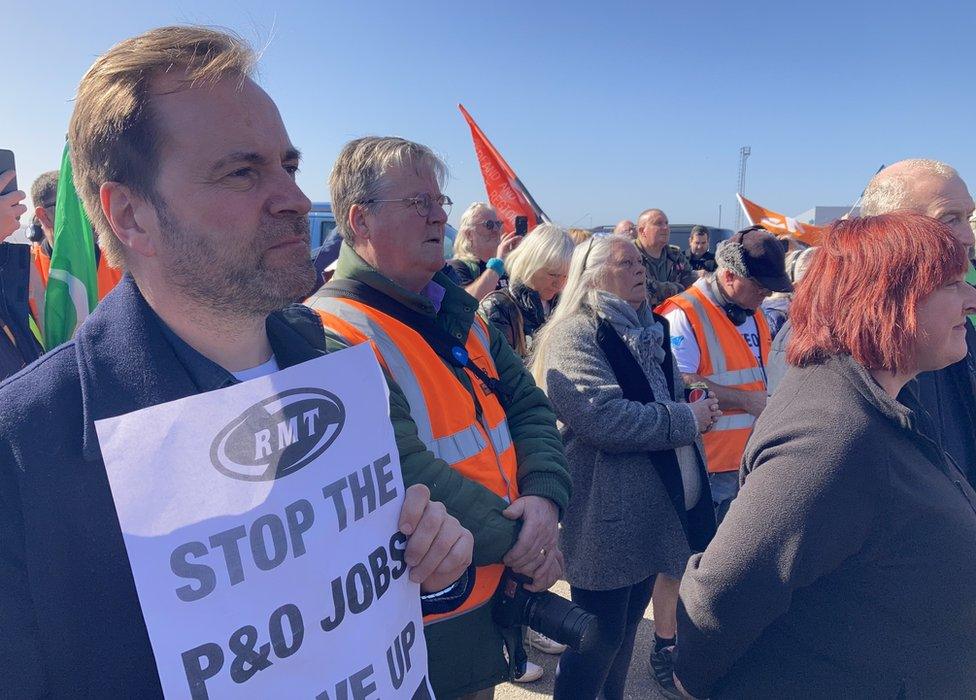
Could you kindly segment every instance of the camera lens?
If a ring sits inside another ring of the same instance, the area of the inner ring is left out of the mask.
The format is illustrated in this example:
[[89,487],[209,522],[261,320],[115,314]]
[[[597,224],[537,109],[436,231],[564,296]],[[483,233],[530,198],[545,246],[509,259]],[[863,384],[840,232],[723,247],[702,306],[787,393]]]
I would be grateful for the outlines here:
[[579,606],[557,595],[547,592],[532,595],[527,602],[525,612],[525,623],[533,629],[560,643],[567,644],[576,649],[580,648],[585,637],[595,630],[596,618]]

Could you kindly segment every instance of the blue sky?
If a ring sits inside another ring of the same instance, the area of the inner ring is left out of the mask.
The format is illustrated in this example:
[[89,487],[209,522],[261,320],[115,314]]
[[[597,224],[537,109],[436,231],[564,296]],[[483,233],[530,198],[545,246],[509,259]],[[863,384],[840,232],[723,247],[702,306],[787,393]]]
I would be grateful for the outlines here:
[[920,155],[953,163],[976,190],[976,153],[972,130],[976,105],[973,77],[976,19],[961,3],[720,2],[371,2],[192,2],[14,1],[14,12],[4,12],[8,51],[0,107],[0,147],[15,149],[22,189],[40,172],[57,167],[75,87],[94,58],[117,41],[154,26],[188,22],[229,27],[264,49],[258,80],[278,104],[293,141],[305,155],[299,182],[313,200],[328,200],[327,173],[343,142],[363,134],[397,134],[429,145],[445,159],[453,175],[445,190],[454,200],[453,223],[468,203],[486,198],[468,130],[455,105],[462,101],[548,214],[560,224],[588,226],[614,222],[652,206],[663,208],[674,223],[718,224],[719,204],[724,227],[733,224],[739,147],[751,145],[745,194],[765,206],[793,215],[814,205],[849,205],[880,164]]

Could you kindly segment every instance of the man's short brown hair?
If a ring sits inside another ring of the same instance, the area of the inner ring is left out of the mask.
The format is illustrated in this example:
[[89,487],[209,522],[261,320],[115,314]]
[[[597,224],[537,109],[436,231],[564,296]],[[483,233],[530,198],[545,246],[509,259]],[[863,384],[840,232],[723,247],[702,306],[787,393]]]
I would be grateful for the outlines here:
[[73,176],[76,188],[98,237],[98,242],[109,263],[120,268],[124,266],[123,250],[101,208],[99,190],[104,182],[120,182],[137,194],[159,204],[155,184],[163,136],[153,115],[151,87],[155,78],[168,72],[182,77],[187,88],[215,82],[224,77],[237,77],[243,82],[252,72],[256,58],[252,49],[237,36],[224,31],[197,26],[169,26],[152,30],[119,43],[95,61],[80,83],[69,130]]

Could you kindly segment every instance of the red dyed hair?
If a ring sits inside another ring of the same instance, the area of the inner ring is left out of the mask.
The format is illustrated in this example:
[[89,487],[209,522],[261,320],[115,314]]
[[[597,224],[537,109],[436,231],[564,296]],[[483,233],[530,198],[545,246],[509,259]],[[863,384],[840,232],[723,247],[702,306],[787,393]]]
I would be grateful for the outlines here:
[[791,305],[790,317],[793,330],[787,353],[788,363],[798,366],[820,363],[833,355],[849,354],[863,367],[897,372],[911,371],[918,334],[917,314],[920,301],[967,270],[967,251],[945,224],[920,214],[905,212],[835,222],[823,238]]

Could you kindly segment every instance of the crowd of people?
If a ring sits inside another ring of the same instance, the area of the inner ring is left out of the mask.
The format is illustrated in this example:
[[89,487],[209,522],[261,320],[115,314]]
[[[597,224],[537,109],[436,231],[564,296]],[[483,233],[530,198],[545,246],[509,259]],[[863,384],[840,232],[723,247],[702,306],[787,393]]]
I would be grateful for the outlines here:
[[[504,680],[533,681],[543,674],[525,648],[560,654],[554,697],[623,699],[640,623],[653,600],[654,640],[646,670],[667,697],[970,697],[976,695],[976,336],[976,291],[965,280],[973,252],[972,199],[957,171],[935,160],[905,159],[878,172],[865,189],[860,218],[835,222],[814,249],[752,226],[711,248],[708,228],[694,227],[687,252],[671,245],[668,216],[651,207],[602,236],[543,222],[522,236],[487,202],[472,203],[461,216],[453,259],[444,260],[444,231],[452,201],[443,193],[447,168],[429,147],[398,137],[363,137],[345,144],[328,179],[342,244],[333,277],[323,286],[308,256],[308,199],[294,182],[299,157],[272,99],[252,79],[255,53],[234,35],[198,27],[163,27],[126,40],[101,56],[82,78],[68,132],[75,185],[96,232],[98,265],[126,273],[107,281],[103,300],[70,341],[43,354],[35,330],[43,309],[43,258],[52,254],[57,178],[45,173],[32,188],[38,232],[34,246],[1,245],[0,443],[0,687],[11,697],[159,697],[161,687],[107,479],[94,421],[228,386],[367,341],[385,370],[392,424],[407,493],[401,516],[412,580],[421,585],[430,681],[437,697],[487,699]],[[595,617],[594,631],[573,649],[532,629],[500,625],[491,600],[508,579],[539,595],[564,578],[574,603]],[[26,210],[19,190],[0,197],[0,236],[9,236]]]

